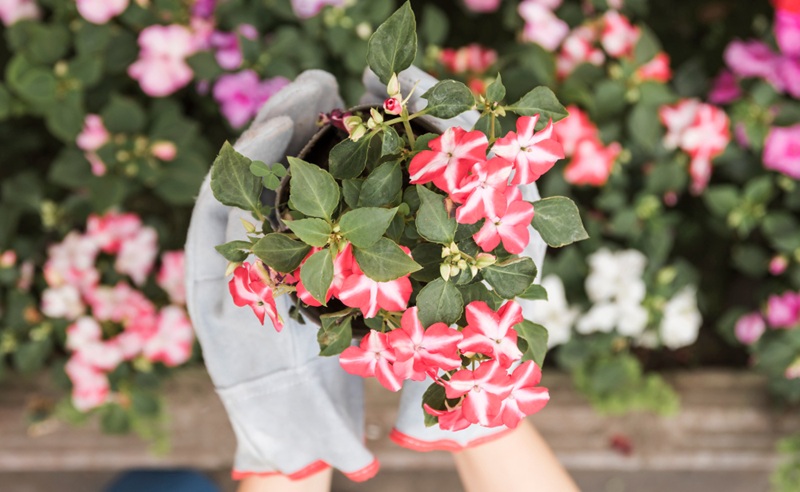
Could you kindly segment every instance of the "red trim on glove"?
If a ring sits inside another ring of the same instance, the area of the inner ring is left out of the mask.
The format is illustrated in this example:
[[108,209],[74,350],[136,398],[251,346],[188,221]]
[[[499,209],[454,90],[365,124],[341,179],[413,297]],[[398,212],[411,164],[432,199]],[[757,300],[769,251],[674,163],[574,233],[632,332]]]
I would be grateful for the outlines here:
[[343,472],[344,475],[352,481],[357,482],[363,482],[368,480],[374,477],[378,473],[380,466],[379,460],[375,459],[370,465],[355,472],[347,473],[348,472]]
[[298,471],[291,474],[286,474],[279,472],[255,472],[241,471],[234,469],[231,475],[233,480],[242,480],[246,478],[256,476],[260,477],[279,476],[284,476],[294,481],[303,479],[330,468],[328,464],[320,460],[315,462],[314,462]]
[[420,452],[440,451],[459,452],[497,439],[504,436],[514,429],[506,429],[491,435],[480,437],[465,444],[461,444],[455,441],[446,439],[434,441],[425,441],[407,435],[399,431],[395,427],[390,434],[390,439],[400,446],[409,449]]

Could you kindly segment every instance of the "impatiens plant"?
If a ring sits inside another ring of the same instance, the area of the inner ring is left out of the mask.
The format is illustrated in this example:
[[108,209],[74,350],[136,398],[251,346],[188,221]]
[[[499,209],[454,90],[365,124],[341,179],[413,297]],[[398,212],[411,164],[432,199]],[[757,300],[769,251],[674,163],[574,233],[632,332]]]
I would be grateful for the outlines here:
[[[516,426],[521,418],[541,409],[549,398],[546,389],[537,387],[547,342],[547,328],[525,320],[518,299],[541,299],[547,295],[535,282],[538,267],[525,253],[532,238],[531,225],[549,245],[559,247],[587,237],[573,202],[560,196],[527,202],[520,188],[534,183],[565,155],[562,146],[553,136],[553,124],[567,114],[550,90],[538,86],[513,104],[504,103],[505,89],[499,76],[477,100],[465,84],[452,80],[439,81],[420,96],[428,105],[411,113],[408,102],[416,87],[401,87],[397,74],[412,65],[417,47],[415,16],[407,2],[376,30],[368,42],[367,61],[390,95],[381,106],[324,115],[318,138],[329,138],[336,144],[319,158],[314,150],[287,157],[288,169],[280,163],[252,162],[226,144],[212,168],[211,188],[220,202],[250,211],[260,224],[244,223],[250,240],[221,244],[217,248],[231,263],[230,291],[237,306],[250,306],[262,322],[268,317],[276,331],[283,328],[274,297],[289,293],[296,296],[299,314],[318,323],[321,355],[338,355],[345,371],[365,377],[376,377],[383,386],[396,392],[405,379],[433,381],[423,399],[428,424],[457,430],[471,424]],[[476,108],[482,113],[474,129],[454,126],[439,134],[425,132],[426,117],[449,119]],[[502,136],[498,118],[511,113],[517,114],[516,129]],[[264,187],[277,192],[274,206],[260,201]],[[358,346],[350,346],[352,337],[365,331]]]

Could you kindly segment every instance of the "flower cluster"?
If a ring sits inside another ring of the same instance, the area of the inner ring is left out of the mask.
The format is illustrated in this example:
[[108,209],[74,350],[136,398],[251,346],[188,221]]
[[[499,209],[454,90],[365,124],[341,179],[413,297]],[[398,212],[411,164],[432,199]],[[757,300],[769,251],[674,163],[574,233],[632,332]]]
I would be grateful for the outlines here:
[[730,123],[727,114],[721,109],[713,105],[701,102],[695,99],[685,99],[673,105],[664,105],[659,110],[659,116],[667,131],[663,141],[663,146],[670,150],[678,148],[688,153],[691,158],[689,170],[692,181],[691,191],[699,195],[707,186],[712,174],[712,159],[722,153],[730,141]]
[[[165,252],[161,258],[161,265],[156,277],[156,284],[167,294],[168,304],[161,308],[141,290],[153,270],[158,252],[157,236],[155,230],[142,224],[139,216],[112,212],[102,216],[90,216],[85,234],[73,230],[62,242],[50,247],[44,273],[48,286],[42,296],[42,313],[51,318],[63,318],[71,322],[67,329],[66,347],[72,353],[65,369],[73,384],[73,404],[78,410],[87,411],[110,401],[112,391],[107,374],[126,361],[141,364],[163,363],[168,366],[182,365],[192,355],[193,331],[183,306],[185,299],[183,276],[183,251]],[[106,258],[113,260],[113,274],[100,269]],[[112,278],[113,286],[104,282]],[[121,279],[120,275],[127,277],[131,282]]]
[[[515,301],[508,302],[495,312],[485,302],[475,301],[466,306],[467,325],[461,331],[439,322],[424,328],[419,319],[416,306],[403,312],[399,329],[384,333],[373,330],[363,338],[360,345],[347,348],[340,356],[342,367],[348,372],[365,377],[376,377],[381,384],[392,391],[400,390],[403,381],[408,379],[420,381],[430,377],[443,387],[446,395],[445,408],[433,408],[426,404],[425,411],[437,417],[441,428],[447,430],[460,430],[474,424],[490,427],[504,425],[513,429],[527,415],[533,414],[545,406],[549,398],[548,389],[537,386],[541,379],[541,370],[532,360],[517,364],[524,356],[517,346],[517,333],[512,327],[523,321],[522,308]],[[466,364],[461,358],[470,359]]]
[[564,179],[569,183],[576,185],[603,186],[607,182],[622,148],[617,141],[605,146],[600,139],[599,130],[586,113],[576,106],[572,105],[567,107],[570,115],[556,125],[554,131],[555,138],[563,145],[565,155],[571,158],[569,163],[564,170]]
[[735,335],[740,342],[746,345],[751,345],[757,342],[765,332],[767,327],[777,330],[790,330],[800,327],[800,292],[787,291],[780,295],[774,294],[769,297],[763,315],[759,312],[754,312],[741,316],[735,326]]

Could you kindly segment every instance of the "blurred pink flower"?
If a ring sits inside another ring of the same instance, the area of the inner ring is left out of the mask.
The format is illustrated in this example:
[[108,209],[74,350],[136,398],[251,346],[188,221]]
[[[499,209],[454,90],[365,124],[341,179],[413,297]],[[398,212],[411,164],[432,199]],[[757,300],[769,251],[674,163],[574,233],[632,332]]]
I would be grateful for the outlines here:
[[637,70],[637,74],[642,81],[655,81],[663,83],[668,83],[672,76],[669,56],[664,52],[659,52],[654,58],[642,66]]
[[777,76],[780,81],[776,88],[787,93],[793,97],[800,99],[800,58],[792,58],[786,57],[781,59],[777,66]]
[[42,313],[51,318],[64,318],[73,321],[85,313],[85,307],[81,299],[80,291],[74,285],[61,285],[61,286],[46,288],[42,294],[41,305]]
[[85,412],[102,405],[107,401],[110,393],[110,387],[108,379],[103,372],[93,367],[80,359],[80,357],[74,355],[68,361],[64,368],[73,385],[72,394],[72,402],[76,409]]
[[184,263],[184,251],[169,251],[162,254],[161,266],[156,279],[159,286],[166,291],[171,301],[176,304],[184,304],[186,299],[185,288]]
[[94,214],[90,215],[87,221],[87,228],[86,237],[95,243],[103,252],[114,254],[120,250],[124,242],[135,236],[142,227],[141,219],[135,214],[131,213],[120,213],[112,211],[100,216]]
[[737,321],[734,330],[736,338],[744,345],[750,345],[756,342],[762,335],[767,327],[762,316],[759,313],[755,312],[743,316]]
[[6,26],[10,26],[21,20],[32,19],[38,19],[42,15],[35,0],[0,0],[0,21]]
[[564,170],[564,177],[566,181],[574,185],[602,186],[607,182],[617,157],[623,148],[616,141],[605,147],[598,139],[582,139],[577,145],[571,160]]
[[777,43],[782,53],[787,56],[796,57],[800,57],[800,13],[783,10],[776,10],[774,30]]
[[525,26],[523,32],[523,40],[536,43],[549,51],[555,51],[565,38],[569,32],[569,26],[562,20],[557,17],[548,7],[537,1],[533,0],[525,0],[518,7],[518,11],[520,15],[525,21]]
[[780,89],[784,86],[777,76],[777,67],[781,57],[763,42],[754,40],[746,41],[734,40],[727,47],[724,53],[725,62],[734,74],[740,77],[757,77],[765,79]]
[[77,146],[82,150],[89,152],[94,152],[100,148],[108,142],[110,135],[103,122],[102,118],[96,114],[88,114],[85,118],[83,128],[76,139]]
[[128,275],[136,285],[140,286],[144,284],[153,267],[154,262],[158,252],[158,239],[156,231],[149,227],[143,227],[132,237],[125,241],[120,249],[116,259],[114,267],[120,273]]
[[50,287],[57,287],[63,285],[71,285],[83,289],[88,288],[99,281],[99,274],[95,268],[95,262],[98,252],[98,247],[94,241],[73,230],[59,243],[52,245],[48,248],[48,259],[44,266],[44,277]]
[[617,58],[631,55],[640,35],[639,28],[632,25],[627,17],[614,10],[610,10],[605,13],[603,17],[604,23],[600,41],[605,51],[610,55]]
[[475,43],[456,49],[450,48],[443,48],[438,59],[445,67],[449,71],[456,74],[470,73],[482,74],[497,61],[498,56],[496,51],[492,49],[484,47]]
[[214,97],[221,106],[221,111],[233,128],[238,128],[244,125],[255,116],[262,105],[274,94],[290,82],[282,77],[276,77],[262,82],[254,70],[245,70],[234,74],[224,75],[218,79],[213,90]]
[[151,150],[152,155],[157,158],[163,161],[168,162],[174,160],[177,155],[177,149],[176,145],[172,142],[168,141],[157,141],[152,145]]
[[92,310],[93,317],[100,321],[111,321],[117,323],[132,323],[155,314],[156,309],[152,302],[140,291],[133,288],[125,281],[120,281],[114,287],[106,286],[99,286],[85,294],[86,300]]
[[561,142],[566,156],[573,155],[580,141],[587,138],[592,139],[597,139],[599,135],[597,127],[590,120],[588,114],[575,105],[571,105],[566,108],[569,115],[565,118],[554,125],[554,134],[556,139]]
[[800,123],[789,127],[773,127],[766,137],[763,156],[763,162],[765,168],[777,171],[795,179],[800,179]]
[[729,70],[723,69],[714,80],[713,85],[708,97],[710,102],[716,104],[726,104],[741,98],[741,90],[735,76]]
[[104,24],[114,17],[124,12],[127,8],[129,4],[129,0],[76,0],[77,9],[80,15],[90,22],[96,24]]
[[496,11],[499,7],[502,0],[464,0],[465,6],[470,10],[474,12],[481,13],[487,13]]
[[215,51],[215,58],[220,67],[226,70],[234,70],[239,68],[243,61],[243,55],[241,45],[239,38],[240,35],[248,39],[253,40],[257,38],[258,32],[252,25],[246,24],[242,24],[237,28],[237,32],[228,33],[219,31],[214,32],[210,38],[210,45]]
[[770,260],[769,267],[769,271],[771,275],[777,276],[783,274],[789,266],[789,263],[786,257],[781,255],[776,255]]
[[145,342],[143,349],[143,355],[152,362],[160,362],[168,366],[173,367],[184,363],[191,357],[194,338],[192,326],[184,310],[177,306],[167,306],[160,311],[158,317],[157,331]]
[[346,0],[291,0],[293,10],[298,17],[302,19],[310,18],[316,16],[326,5],[337,6],[344,6]]
[[788,291],[781,295],[773,295],[769,297],[767,302],[766,317],[769,326],[773,328],[792,328],[800,322],[800,293],[796,293]]
[[169,95],[185,86],[192,80],[193,72],[185,60],[195,52],[193,36],[190,30],[180,25],[172,25],[166,26],[154,25],[146,28],[140,33],[138,41],[141,49],[138,59],[128,69],[128,74],[139,82],[142,89],[148,96],[161,97]]
[[589,63],[597,66],[602,65],[605,60],[605,53],[595,46],[596,39],[596,35],[594,30],[586,26],[575,28],[564,41],[558,54],[556,62],[557,73],[560,78],[565,78],[582,63]]

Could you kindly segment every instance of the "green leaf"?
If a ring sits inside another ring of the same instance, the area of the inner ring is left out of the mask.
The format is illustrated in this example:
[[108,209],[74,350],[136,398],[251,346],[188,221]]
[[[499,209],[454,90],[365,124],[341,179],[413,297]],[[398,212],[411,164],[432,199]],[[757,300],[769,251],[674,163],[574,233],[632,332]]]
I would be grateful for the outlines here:
[[523,299],[535,301],[536,300],[548,300],[548,294],[546,290],[542,285],[537,284],[533,284],[521,294],[517,296]]
[[227,141],[222,148],[212,167],[211,176],[211,188],[217,200],[225,205],[237,207],[245,210],[256,211],[261,208],[260,195],[262,189],[260,180],[250,172],[251,160],[236,151]]
[[146,123],[146,114],[139,104],[132,98],[114,95],[107,106],[103,110],[100,114],[107,129],[112,133],[122,133],[133,134],[143,131]]
[[317,339],[320,347],[320,356],[334,356],[339,354],[351,345],[352,338],[352,317],[348,309],[344,314],[340,313],[325,314],[320,317],[321,325],[317,335]]
[[634,50],[634,58],[637,65],[643,65],[651,60],[660,52],[662,48],[657,36],[647,27],[647,26],[639,25],[640,35]]
[[334,146],[329,155],[329,170],[332,176],[338,179],[347,179],[359,177],[368,164],[372,162],[377,162],[381,155],[381,149],[382,141],[376,136],[371,138],[365,137],[355,142],[347,138]]
[[348,212],[343,215],[339,223],[340,231],[341,235],[349,241],[355,246],[361,248],[368,248],[376,243],[385,233],[397,212],[397,208],[389,209],[370,207],[366,207],[353,210]]
[[368,248],[354,248],[355,259],[366,276],[378,282],[387,282],[405,276],[422,268],[395,243],[387,238],[380,238],[375,244]]
[[425,111],[426,114],[435,117],[445,119],[452,118],[460,114],[473,108],[475,104],[474,97],[472,93],[468,87],[462,83],[454,80],[446,80],[439,82],[421,96],[428,101]]
[[552,90],[544,86],[540,86],[530,91],[514,104],[505,107],[506,110],[511,111],[522,116],[532,116],[538,114],[541,116],[536,126],[537,130],[543,128],[548,124],[549,120],[555,122],[565,118],[568,114],[567,110],[558,100]]
[[502,127],[500,119],[491,113],[487,112],[481,115],[473,127],[473,130],[477,130],[483,132],[488,137],[492,137],[492,121],[494,118],[494,136],[502,135]]
[[205,154],[193,150],[179,153],[177,157],[166,166],[153,191],[170,204],[177,205],[189,205],[193,204],[201,185],[208,166]]
[[331,227],[327,221],[316,218],[309,218],[300,220],[286,221],[285,223],[300,240],[311,246],[322,247],[327,244],[332,232]]
[[449,282],[439,277],[422,288],[417,296],[416,301],[419,311],[419,318],[423,325],[427,327],[437,322],[443,322],[449,325],[458,321],[462,316],[464,309],[464,302],[460,292],[453,282]]
[[330,248],[326,248],[311,255],[303,264],[300,271],[300,277],[304,286],[313,297],[324,306],[327,305],[327,294],[333,280],[334,270],[333,261]]
[[513,259],[492,265],[481,270],[483,277],[492,287],[497,294],[503,298],[508,299],[512,299],[523,293],[531,286],[535,279],[537,274],[537,268],[532,259],[527,257]]
[[441,384],[433,383],[428,387],[423,395],[422,400],[423,411],[425,416],[425,424],[427,428],[437,424],[438,418],[424,410],[425,405],[435,410],[445,411],[446,407],[445,403],[446,399],[446,393],[444,388]]
[[333,177],[327,172],[319,167],[294,157],[288,157],[291,175],[290,184],[290,201],[294,208],[307,216],[323,218],[330,220],[339,203],[340,197],[340,189]]
[[411,274],[412,278],[421,282],[430,282],[438,278],[441,278],[440,265],[442,262],[442,246],[437,244],[424,242],[416,246],[412,251],[412,255],[415,261],[422,266],[422,269]]
[[101,406],[101,411],[100,419],[102,431],[108,434],[124,434],[130,431],[131,423],[128,413],[120,406],[114,403]]
[[425,134],[418,136],[414,143],[413,152],[419,152],[425,150],[430,150],[429,142],[441,136],[439,134],[431,133],[425,133]]
[[223,73],[223,69],[219,65],[213,52],[209,51],[201,51],[187,58],[186,61],[194,73],[195,77],[199,80],[214,80]]
[[270,267],[279,272],[284,273],[291,273],[298,267],[311,249],[309,246],[299,241],[291,239],[288,235],[279,233],[270,233],[261,238],[253,247],[253,253]]
[[533,203],[535,212],[532,225],[541,235],[545,242],[552,247],[560,247],[589,238],[582,224],[578,209],[573,201],[565,197],[549,197]]
[[520,337],[524,339],[527,343],[527,349],[523,355],[522,361],[532,360],[541,367],[544,361],[547,351],[548,332],[546,328],[538,324],[525,320],[514,327]]
[[248,241],[236,240],[238,241],[231,241],[227,243],[215,246],[216,251],[217,251],[230,262],[242,262],[250,255],[253,244]]
[[66,98],[62,100],[49,105],[46,114],[46,124],[50,132],[58,138],[65,142],[73,142],[82,129],[85,117],[85,113],[82,102],[82,94],[75,92],[71,92]]
[[382,164],[375,169],[367,178],[362,185],[358,203],[358,207],[381,207],[389,205],[398,200],[402,191],[403,179],[401,167],[399,161],[391,161]]
[[383,133],[381,151],[381,157],[386,156],[391,156],[399,154],[403,147],[403,142],[396,130],[390,126],[384,127]]
[[346,179],[342,181],[343,197],[347,206],[354,209],[357,208],[361,189],[364,180],[350,179]]
[[417,192],[420,199],[420,208],[416,220],[416,226],[418,233],[428,241],[448,245],[453,242],[458,224],[454,218],[450,217],[444,205],[444,197],[428,189],[421,185],[417,185]]
[[498,74],[494,82],[491,83],[487,88],[486,93],[486,97],[488,101],[493,102],[502,102],[506,95],[506,89],[502,82],[501,74]]
[[367,61],[368,65],[384,84],[388,83],[393,73],[399,73],[409,67],[413,62],[416,55],[417,46],[416,23],[414,13],[409,2],[406,2],[383,23],[377,29],[368,40],[367,55]]
[[639,103],[629,113],[627,121],[627,128],[632,140],[644,150],[649,152],[653,152],[662,140],[664,130],[659,119],[653,117],[654,111],[657,109],[652,106]]
[[733,185],[717,185],[708,188],[702,196],[706,205],[714,215],[725,218],[735,207],[741,203],[737,187]]

